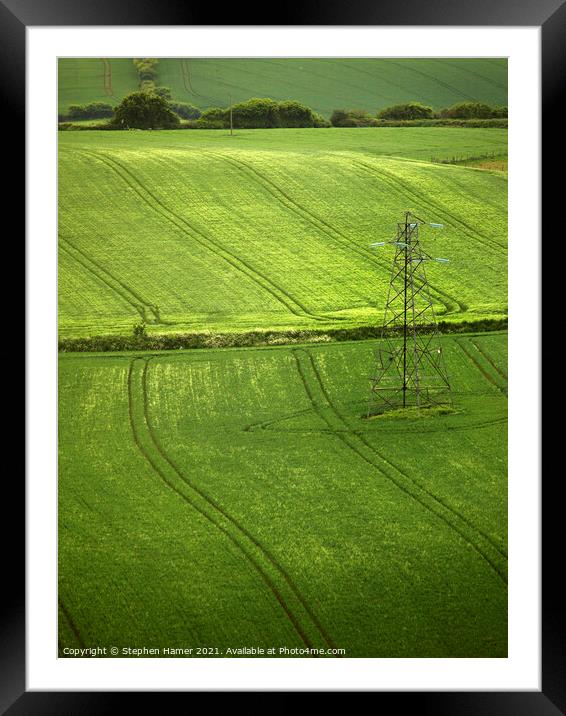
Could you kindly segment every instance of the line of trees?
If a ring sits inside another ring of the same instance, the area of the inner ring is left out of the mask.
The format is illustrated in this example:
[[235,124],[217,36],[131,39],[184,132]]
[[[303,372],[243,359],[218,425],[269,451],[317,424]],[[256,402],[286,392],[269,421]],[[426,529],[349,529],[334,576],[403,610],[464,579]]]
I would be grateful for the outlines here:
[[379,126],[384,122],[393,121],[407,121],[445,119],[455,120],[494,119],[506,119],[508,115],[507,107],[493,106],[480,102],[462,102],[436,112],[430,106],[417,102],[408,102],[394,105],[381,110],[375,115],[371,115],[367,110],[359,109],[338,109],[333,112],[330,121],[333,127],[356,127]]
[[226,108],[213,107],[203,111],[201,116],[194,124],[194,128],[222,129],[230,127],[230,111],[234,128],[300,128],[327,127],[331,124],[323,117],[305,105],[295,100],[278,101],[268,98],[252,98],[246,101],[238,103]]
[[[129,94],[115,108],[106,103],[95,102],[85,105],[71,105],[66,116],[60,117],[60,121],[66,121],[109,118],[105,128],[111,129],[132,128],[141,129],[181,128],[198,129],[228,129],[232,124],[234,128],[296,128],[337,127],[370,127],[419,122],[471,125],[476,120],[480,127],[486,120],[506,126],[507,107],[494,107],[480,102],[462,102],[435,113],[431,107],[417,102],[404,103],[385,108],[373,116],[368,111],[361,109],[338,109],[333,111],[330,122],[307,106],[295,100],[278,101],[268,98],[254,98],[224,108],[214,107],[202,111],[194,105],[173,101],[170,88],[145,85],[147,87]],[[153,65],[141,65],[150,69]]]
[[[103,103],[93,103],[84,106],[76,105],[73,112],[59,118],[61,122],[80,119],[95,119],[103,116],[111,119],[104,128],[113,129],[154,129],[183,127],[193,129],[229,129],[231,120],[235,128],[294,128],[329,127],[330,123],[323,117],[305,105],[293,100],[276,101],[269,98],[255,98],[224,108],[210,108],[202,112],[199,108],[187,103],[176,102],[171,99],[171,90],[167,87],[153,87],[128,94],[115,108],[105,104],[104,116],[95,106]],[[61,126],[63,130],[73,126]],[[181,118],[184,122],[181,126]]]
[[93,119],[109,118],[113,116],[114,112],[114,108],[111,104],[100,102],[92,102],[84,105],[71,105],[68,107],[67,114],[63,117],[70,120]]
[[141,90],[150,90],[156,87],[157,71],[156,67],[159,61],[155,58],[136,58],[132,60],[138,74],[139,86]]

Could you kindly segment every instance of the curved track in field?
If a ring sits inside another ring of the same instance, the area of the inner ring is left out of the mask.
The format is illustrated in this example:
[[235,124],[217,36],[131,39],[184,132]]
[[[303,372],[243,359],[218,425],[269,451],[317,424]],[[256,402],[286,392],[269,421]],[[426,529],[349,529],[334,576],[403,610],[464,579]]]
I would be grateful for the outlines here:
[[[319,231],[345,249],[367,261],[371,261],[386,271],[390,271],[390,264],[380,259],[369,251],[364,251],[353,244],[348,236],[334,225],[317,215],[290,195],[262,172],[243,159],[203,150],[202,154],[208,155],[246,171],[247,175],[257,182],[272,196],[288,210],[309,223]],[[445,314],[451,313],[457,305],[460,313],[467,311],[469,307],[445,291],[438,288],[428,282],[429,290],[435,295],[437,299],[445,308]]]
[[391,173],[361,161],[351,160],[353,164],[370,175],[374,175],[398,191],[411,198],[418,205],[422,206],[426,211],[430,211],[442,217],[449,217],[445,222],[457,227],[471,239],[483,245],[490,250],[499,254],[507,252],[507,246],[491,238],[484,233],[471,226],[455,215],[442,204],[431,199]]
[[[306,393],[317,414],[325,421],[335,436],[362,459],[418,503],[426,510],[435,516],[467,542],[490,567],[503,583],[507,586],[507,555],[490,536],[486,534],[459,512],[448,505],[379,452],[363,435],[352,431],[333,403],[324,385],[314,359],[307,349],[293,349],[298,372]],[[327,410],[323,410],[321,406],[325,406]],[[301,355],[306,357],[301,361]]]
[[[492,385],[505,396],[508,394],[507,387],[500,384],[499,380],[495,377],[478,361],[464,344],[465,339],[461,338],[460,339],[456,338],[455,341],[460,348],[470,361],[490,384]],[[483,350],[474,342],[470,339],[467,339],[478,351],[496,371],[496,374],[506,382],[506,378],[496,366],[490,358],[487,358]]]
[[75,622],[66,606],[61,598],[59,596],[58,603],[60,608],[77,642],[81,648],[85,648],[86,645]]
[[74,148],[69,150],[90,156],[101,162],[122,179],[151,210],[193,240],[213,253],[233,268],[267,292],[278,302],[293,314],[297,316],[327,323],[336,320],[342,320],[342,317],[332,318],[312,313],[304,304],[293,297],[284,289],[263,273],[229,250],[209,235],[193,225],[183,216],[168,207],[129,170],[123,164],[103,153],[82,149]]
[[190,72],[189,61],[185,58],[180,59],[181,70],[183,85],[186,91],[190,94],[199,97],[199,93],[195,91],[192,85]]
[[[330,637],[288,573],[265,546],[255,537],[232,515],[184,473],[172,458],[167,454],[158,438],[150,417],[148,404],[147,377],[150,359],[134,358],[130,363],[128,374],[128,406],[130,423],[136,446],[164,484],[194,509],[225,536],[254,568],[267,588],[280,605],[302,642],[309,648],[336,648]],[[322,647],[314,645],[302,622],[308,622],[310,632],[315,634]],[[181,489],[174,483],[179,480],[184,484],[185,489]],[[137,394],[133,385],[134,379],[139,382]],[[141,374],[135,367],[142,362]],[[276,574],[277,584],[268,570]],[[136,404],[139,400],[143,405],[136,410]],[[190,496],[186,495],[186,488],[190,489]],[[143,415],[140,426],[139,415]]]
[[101,62],[103,63],[103,77],[104,89],[105,93],[109,96],[113,96],[112,79],[112,75],[111,64],[107,58],[101,58]]
[[407,70],[425,78],[432,80],[441,86],[469,101],[477,101],[477,98],[462,91],[457,87],[440,79],[436,76],[418,69],[410,65],[404,64],[388,59],[388,61],[391,65],[396,66],[404,70]]
[[451,66],[460,71],[468,74],[482,80],[496,88],[507,92],[507,84],[498,81],[494,79],[469,68],[469,65],[461,65],[451,61],[446,58],[438,59],[440,58],[428,58],[431,60],[440,64]]
[[141,318],[149,323],[158,324],[166,323],[161,320],[158,308],[149,302],[133,289],[115,276],[98,262],[76,246],[59,231],[60,246],[70,257],[103,283],[137,312]]
[[498,366],[488,352],[483,348],[482,348],[481,344],[474,341],[472,337],[468,337],[468,341],[476,348],[493,368],[501,377],[503,380],[507,381],[508,377],[506,372]]
[[[273,426],[303,414],[310,412],[315,412],[313,407],[280,417],[247,425],[242,429],[246,432],[253,432],[257,430],[263,430],[277,432],[305,434],[332,434],[338,432],[361,434],[367,433],[374,434],[374,431],[369,429],[357,429],[353,430],[349,428],[338,429],[322,428],[296,428],[274,427]],[[380,428],[380,434],[387,433],[393,434],[398,433],[406,434],[412,432],[424,433],[447,432],[459,432],[468,430],[479,429],[507,422],[507,416],[500,417],[485,421],[480,421],[459,426],[448,426],[444,425],[437,428],[423,428],[413,431],[410,427],[406,426],[395,428]]]

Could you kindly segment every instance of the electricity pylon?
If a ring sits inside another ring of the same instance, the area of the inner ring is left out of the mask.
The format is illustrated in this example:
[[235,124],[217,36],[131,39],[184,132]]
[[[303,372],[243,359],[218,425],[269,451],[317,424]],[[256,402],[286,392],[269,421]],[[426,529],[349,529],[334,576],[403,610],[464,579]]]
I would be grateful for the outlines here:
[[374,376],[370,378],[371,390],[367,417],[387,410],[410,407],[423,407],[451,403],[450,384],[444,361],[435,314],[425,270],[425,261],[447,262],[448,259],[432,258],[423,250],[419,240],[419,226],[426,225],[442,229],[442,224],[431,224],[423,221],[407,210],[403,222],[398,223],[396,238],[391,241],[373,243],[372,247],[391,245],[395,246],[395,251],[382,330],[382,344],[376,354],[376,370]]

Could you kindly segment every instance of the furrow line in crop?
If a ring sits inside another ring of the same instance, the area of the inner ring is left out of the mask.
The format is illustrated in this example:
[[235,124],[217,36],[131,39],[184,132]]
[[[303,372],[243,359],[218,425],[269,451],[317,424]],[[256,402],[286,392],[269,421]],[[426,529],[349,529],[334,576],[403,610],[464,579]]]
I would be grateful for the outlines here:
[[[240,158],[229,157],[211,152],[201,152],[236,166],[240,165],[249,171],[258,183],[289,210],[308,222],[317,229],[346,249],[367,261],[371,261],[386,271],[390,272],[390,264],[378,258],[376,254],[361,249],[354,245],[349,237],[332,224],[318,216],[292,197],[264,174],[254,167]],[[436,295],[438,300],[445,308],[445,314],[452,312],[455,305],[459,307],[459,312],[465,312],[468,307],[457,299],[429,283],[429,289]]]
[[360,256],[366,261],[371,260],[382,268],[388,268],[384,262],[380,262],[376,256],[355,247],[347,236],[334,226],[319,217],[295,200],[275,183],[254,167],[243,160],[204,150],[202,154],[213,157],[229,164],[239,169],[244,169],[250,178],[260,184],[276,201],[301,219],[306,221],[319,231],[342,247]]
[[484,368],[481,364],[465,346],[462,339],[455,338],[455,341],[464,353],[490,384],[491,384],[504,395],[507,396],[507,389],[501,386],[496,379],[492,376],[488,370]]
[[[396,90],[401,90],[405,94],[411,94],[413,90],[405,85],[391,79],[385,77],[374,69],[371,71],[364,69],[356,65],[347,64],[341,61],[341,66],[350,68],[357,72],[370,77],[373,81],[378,80],[383,83],[388,84]],[[399,95],[398,92],[394,95],[385,95],[380,92],[378,96],[385,99],[393,105],[398,103],[398,99]],[[428,101],[434,103],[434,102],[427,100]]]
[[[149,359],[134,358],[130,364],[128,375],[128,399],[130,420],[135,443],[138,448],[164,483],[215,527],[224,534],[256,570],[287,616],[301,640],[308,647],[313,649],[313,643],[295,612],[304,611],[303,618],[310,618],[316,629],[317,624],[300,598],[294,607],[290,606],[288,597],[283,596],[281,589],[259,562],[265,561],[283,577],[287,587],[292,583],[283,569],[273,558],[269,558],[266,550],[242,525],[183,473],[165,451],[159,442],[149,415],[147,384],[147,375]],[[182,491],[175,483],[179,478],[185,487]],[[137,392],[132,385],[135,379],[139,383]],[[318,638],[325,640],[324,633],[318,630]],[[184,493],[186,488],[190,489],[191,497]],[[296,599],[298,594],[292,588],[292,595]],[[136,363],[144,365],[136,370]],[[142,403],[136,407],[136,399]],[[172,471],[174,478],[166,474]],[[141,420],[141,426],[137,425],[137,420]]]
[[166,220],[188,236],[223,260],[236,270],[258,285],[292,313],[297,316],[319,321],[328,322],[333,319],[311,313],[301,302],[294,298],[284,289],[264,274],[252,266],[245,260],[232,253],[215,240],[193,225],[185,218],[168,207],[149,190],[134,174],[115,159],[99,152],[94,152],[82,149],[73,149],[95,158],[104,164],[123,180],[139,197],[143,202],[162,218]]
[[66,606],[61,598],[59,596],[58,603],[60,608],[76,640],[81,648],[85,648],[86,645],[75,622]]
[[468,340],[482,355],[491,365],[498,374],[507,382],[508,379],[507,373],[498,366],[488,352],[479,344],[471,338],[468,338]]
[[154,358],[150,358],[146,361],[142,377],[142,386],[144,398],[144,416],[152,441],[159,453],[183,481],[205,500],[211,507],[217,511],[257,548],[260,553],[279,574],[300,604],[328,647],[336,648],[331,638],[289,574],[262,542],[252,534],[243,524],[227,511],[211,496],[187,478],[185,474],[166,452],[158,439],[156,432],[150,420],[148,404],[147,377],[150,361]]
[[[379,452],[379,450],[360,436],[361,441],[382,460],[388,464],[429,495],[434,500],[438,501],[448,510],[452,512],[464,521],[468,523],[471,528],[475,530],[484,538],[491,543],[494,548],[499,551],[502,556],[507,557],[506,553],[499,548],[489,535],[485,533],[475,525],[467,520],[465,516],[444,502],[437,496],[415,480],[409,475]],[[297,349],[304,351],[308,356],[313,371],[322,393],[325,399],[332,411],[344,426],[349,429],[348,424],[341,415],[331,399],[327,391],[315,361],[311,353],[305,349]]]
[[461,71],[478,78],[493,86],[503,90],[507,93],[507,83],[501,83],[489,77],[470,69],[469,66],[457,64],[444,58],[440,59],[434,58],[429,58],[433,61],[447,66],[451,66]]
[[[152,323],[158,324],[163,323],[160,317],[158,309],[140,296],[140,295],[103,267],[98,262],[76,246],[59,232],[59,238],[62,243],[61,248],[78,263],[83,266],[86,270],[95,276],[116,294],[133,307],[143,320]],[[154,319],[148,317],[147,311],[153,313]]]
[[196,96],[201,96],[193,88],[191,80],[189,63],[187,59],[182,59],[180,60],[183,83],[184,87],[187,92]]
[[[247,432],[253,432],[257,430],[263,430],[275,432],[303,434],[319,433],[324,434],[339,432],[360,434],[363,433],[373,434],[374,431],[369,429],[352,431],[350,428],[336,429],[331,430],[328,428],[300,428],[272,427],[294,416],[288,414],[287,416],[249,425],[242,429]],[[438,428],[421,428],[415,429],[405,426],[395,429],[388,428],[380,429],[380,433],[387,433],[392,434],[401,433],[405,434],[413,432],[417,434],[441,432],[458,432],[462,431],[480,429],[507,422],[507,417],[503,416],[495,419],[458,426],[448,426],[444,425]],[[312,408],[297,412],[303,414],[314,409]]]
[[[312,407],[304,409],[295,412],[287,414],[281,417],[274,418],[269,420],[250,424],[242,428],[246,432],[252,432],[258,429],[264,429],[266,430],[271,429],[269,426],[307,413],[312,411]],[[274,429],[277,431],[286,431],[285,427],[278,429]],[[302,430],[298,431],[302,433]]]
[[445,206],[438,202],[432,200],[391,173],[360,161],[352,160],[352,163],[369,173],[378,176],[386,183],[393,187],[397,186],[399,191],[407,195],[412,196],[413,200],[424,208],[439,214],[437,218],[444,217],[448,217],[447,223],[451,223],[459,226],[468,237],[480,243],[495,252],[499,254],[501,248],[505,253],[507,250],[505,245],[488,236],[476,228],[471,226],[448,210]]
[[400,67],[402,69],[410,71],[431,80],[440,85],[461,96],[461,97],[470,101],[478,101],[477,98],[462,92],[459,88],[441,80],[436,76],[415,68],[415,67],[400,63],[389,59],[389,64]]
[[133,359],[130,363],[128,374],[128,402],[129,418],[135,444],[140,452],[164,484],[186,503],[194,509],[225,536],[238,550],[247,561],[253,566],[268,589],[276,599],[290,621],[301,640],[309,649],[312,645],[301,626],[270,578],[249,552],[219,520],[210,514],[182,491],[176,487],[173,480],[167,476],[165,470],[158,465],[158,460],[143,443],[141,435],[142,431],[148,429],[147,420],[145,416],[147,410],[145,396],[141,390],[144,417],[141,431],[136,423],[134,403],[136,399],[133,383],[134,366],[136,362],[143,362],[145,367],[146,362],[141,359]]
[[112,76],[111,65],[107,58],[101,58],[103,65],[103,75],[104,89],[105,93],[109,96],[113,96],[112,81]]
[[[464,516],[416,481],[386,458],[360,434],[353,431],[341,433],[340,428],[350,428],[332,402],[325,388],[312,355],[305,349],[293,349],[298,371],[306,392],[315,410],[342,442],[406,494],[439,519],[463,539],[487,562],[503,583],[507,585],[506,566],[506,555],[494,541]],[[306,356],[306,362],[301,361],[300,355]],[[322,405],[328,409],[323,411]],[[382,465],[376,462],[376,457]]]

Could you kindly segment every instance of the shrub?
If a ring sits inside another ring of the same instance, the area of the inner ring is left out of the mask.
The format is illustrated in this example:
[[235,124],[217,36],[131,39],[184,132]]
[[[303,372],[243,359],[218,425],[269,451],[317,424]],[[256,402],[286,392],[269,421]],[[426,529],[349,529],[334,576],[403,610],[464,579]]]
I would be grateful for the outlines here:
[[187,103],[173,102],[169,102],[169,105],[173,112],[174,112],[179,116],[184,119],[191,120],[195,120],[201,117],[201,113],[200,109],[192,105]]
[[[326,120],[312,111],[309,107],[295,100],[276,101],[269,98],[252,98],[252,99],[233,105],[232,110],[234,128],[275,128],[279,127],[290,128],[311,128],[317,126],[328,126]],[[229,127],[229,116],[230,112],[229,108],[224,111],[222,117]]]
[[171,89],[168,87],[162,86],[158,86],[160,87],[155,87],[153,90],[156,94],[169,102],[171,102],[172,97],[171,94]]
[[462,102],[441,110],[441,117],[447,118],[464,119],[477,119],[500,118],[507,117],[507,107],[496,107],[480,102]]
[[331,125],[337,127],[352,126],[348,122],[348,112],[343,109],[335,109],[332,114],[330,120]]
[[114,108],[109,104],[101,102],[93,102],[85,105],[70,105],[65,119],[73,120],[82,119],[89,119],[108,118],[113,116]]
[[429,119],[433,117],[433,111],[432,107],[424,105],[419,102],[408,102],[410,103],[398,104],[382,109],[377,115],[379,119],[395,120]]
[[297,128],[306,128],[315,126],[315,118],[311,109],[305,105],[293,100],[287,100],[278,103],[277,111],[279,116],[278,123],[280,127]]
[[155,129],[176,127],[180,122],[179,118],[170,108],[167,101],[153,92],[138,91],[127,95],[116,108],[112,126],[119,128]]
[[137,58],[133,60],[133,63],[136,68],[138,75],[141,79],[155,79],[157,73],[156,71],[156,67],[158,60],[154,58]]
[[351,127],[352,126],[360,127],[375,126],[377,123],[376,119],[369,114],[366,110],[360,109],[351,109],[348,113],[349,118],[352,123]]
[[[199,126],[210,123],[219,124],[225,127],[229,127],[229,111],[215,106],[204,111],[198,121]],[[216,128],[215,126],[210,128]]]
[[145,320],[141,320],[133,326],[133,335],[135,339],[143,339],[147,337],[147,333]]
[[192,124],[193,121],[189,121],[187,124],[187,128],[206,129],[226,129],[228,125],[223,121],[218,120],[208,119],[202,117],[197,120],[194,120],[194,127]]
[[[287,127],[293,128],[326,127],[331,126],[328,121],[305,105],[293,100],[287,100],[278,102],[269,98],[253,98],[244,102],[237,103],[232,106],[232,119],[234,127],[244,129]],[[205,110],[201,114],[199,109],[190,105],[181,103],[170,103],[171,108],[184,118],[190,120],[197,119],[195,125],[185,123],[183,127],[190,128],[219,129],[230,127],[230,108],[211,107]]]
[[370,115],[366,110],[360,109],[351,109],[347,110],[341,109],[333,111],[330,121],[333,127],[359,127],[376,126],[377,122],[375,118]]
[[433,119],[409,120],[383,120],[381,119],[376,121],[376,126],[381,127],[436,127],[434,126],[451,127],[484,128],[508,128],[508,120],[505,118],[481,119],[467,119],[431,118]]
[[495,106],[494,109],[493,107],[494,111],[493,117],[496,118],[508,118],[508,107],[506,106]]
[[[238,103],[232,106],[233,121],[234,127],[241,128],[273,128],[281,126],[279,118],[279,106],[277,102],[269,98],[253,98],[244,102]],[[229,123],[229,109],[225,111]]]
[[330,121],[325,118],[321,115],[313,111],[313,115],[314,125],[315,128],[326,128],[331,126]]
[[133,60],[133,63],[138,73],[140,89],[146,91],[155,90],[155,81],[157,77],[156,67],[158,60],[154,58],[138,58]]

